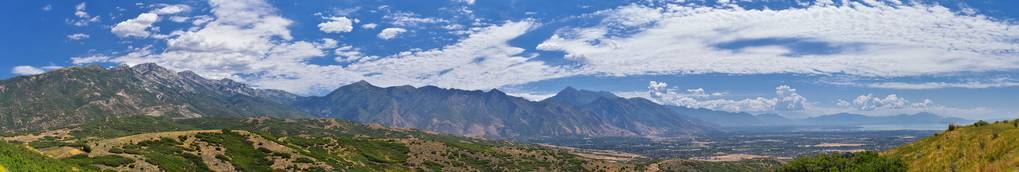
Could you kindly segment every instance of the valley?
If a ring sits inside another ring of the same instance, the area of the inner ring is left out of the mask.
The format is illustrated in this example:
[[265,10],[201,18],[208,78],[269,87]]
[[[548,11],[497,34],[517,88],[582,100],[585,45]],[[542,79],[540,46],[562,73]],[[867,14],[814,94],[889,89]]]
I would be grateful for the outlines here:
[[718,133],[696,138],[679,139],[671,138],[588,138],[535,140],[536,143],[551,144],[588,149],[609,150],[633,153],[648,157],[663,159],[691,159],[711,161],[733,161],[765,158],[787,160],[806,155],[812,155],[821,153],[871,151],[882,151],[897,147],[937,133],[939,131],[921,130],[896,130],[894,131],[824,131],[802,132],[756,132]]

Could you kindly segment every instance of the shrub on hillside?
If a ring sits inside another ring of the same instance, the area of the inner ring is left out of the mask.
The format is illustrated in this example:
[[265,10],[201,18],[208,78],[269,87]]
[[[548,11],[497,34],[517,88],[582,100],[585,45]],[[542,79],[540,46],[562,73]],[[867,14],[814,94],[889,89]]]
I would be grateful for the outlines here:
[[978,127],[985,126],[989,125],[989,123],[985,121],[981,120],[978,121],[972,125]]
[[882,157],[874,152],[860,152],[858,153],[833,153],[802,157],[795,159],[784,166],[778,171],[787,172],[801,172],[824,171],[875,171],[894,172],[907,171],[906,167],[904,163],[898,160]]

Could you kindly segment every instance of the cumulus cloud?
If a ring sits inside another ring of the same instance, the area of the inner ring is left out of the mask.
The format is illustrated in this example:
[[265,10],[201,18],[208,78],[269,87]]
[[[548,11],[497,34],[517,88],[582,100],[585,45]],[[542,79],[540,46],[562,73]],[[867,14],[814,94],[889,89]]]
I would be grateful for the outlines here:
[[365,29],[375,29],[378,25],[374,23],[369,23],[361,25],[362,28]]
[[925,99],[917,102],[913,102],[903,98],[898,97],[896,94],[892,94],[888,95],[883,98],[879,96],[875,96],[871,94],[861,95],[851,101],[839,100],[838,105],[844,107],[854,108],[855,110],[870,111],[886,109],[922,109],[937,106],[930,99]]
[[19,75],[33,75],[40,74],[45,72],[44,70],[36,67],[30,66],[15,66],[12,70],[11,72],[14,74]]
[[117,24],[111,28],[111,32],[120,37],[138,37],[143,38],[148,37],[153,34],[149,30],[155,22],[156,22],[160,19],[160,15],[167,15],[179,13],[190,10],[190,7],[185,5],[169,5],[153,10],[150,12],[140,14],[135,18],[124,21]]
[[67,35],[66,37],[71,40],[79,40],[86,39],[90,37],[90,35],[82,33],[75,33],[73,34]]
[[142,13],[135,18],[124,21],[117,24],[111,29],[112,33],[119,37],[142,37],[142,38],[150,36],[151,34],[148,30],[159,18],[158,14],[152,13]]
[[321,31],[328,33],[337,33],[348,32],[352,31],[353,27],[353,22],[351,19],[344,17],[328,17],[329,22],[320,23],[318,26]]
[[386,40],[392,39],[403,33],[407,31],[406,29],[400,28],[385,28],[387,29],[383,29],[377,36],[378,37],[381,39]]
[[[1019,69],[1019,31],[1018,25],[984,16],[960,14],[942,6],[917,3],[902,4],[888,3],[863,4],[856,2],[834,5],[825,1],[810,7],[775,10],[722,7],[672,5],[660,8],[625,6],[608,12],[606,22],[600,26],[562,29],[538,46],[539,50],[565,52],[566,59],[581,63],[578,74],[592,74],[613,76],[718,73],[751,74],[792,73],[803,74],[846,74],[860,76],[893,77],[963,72],[1003,71]],[[829,52],[810,53],[798,48],[781,45],[756,45],[737,48],[728,48],[722,45],[751,41],[768,42],[768,40],[787,40],[805,42],[828,47]],[[615,26],[654,23],[626,34],[611,31]]]
[[707,93],[703,88],[693,89],[689,89],[683,92],[668,88],[668,84],[664,82],[651,81],[648,86],[650,98],[660,103],[691,108],[698,108],[734,112],[763,112],[786,111],[797,111],[806,109],[809,105],[806,98],[796,93],[796,90],[787,85],[783,85],[776,87],[775,97],[771,98],[760,97],[743,99],[738,100],[719,98],[724,93]]

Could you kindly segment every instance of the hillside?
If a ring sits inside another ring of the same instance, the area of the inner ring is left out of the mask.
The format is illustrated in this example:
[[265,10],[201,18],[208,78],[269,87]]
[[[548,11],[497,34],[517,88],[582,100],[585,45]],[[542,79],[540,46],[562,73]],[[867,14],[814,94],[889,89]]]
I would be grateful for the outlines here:
[[341,87],[325,96],[301,98],[293,104],[312,114],[322,117],[343,119],[366,123],[374,123],[396,128],[414,128],[458,135],[499,139],[525,139],[539,137],[561,137],[578,136],[583,137],[626,136],[649,137],[682,137],[700,133],[711,128],[675,113],[660,105],[645,99],[638,98],[630,99],[621,98],[606,92],[597,92],[568,88],[546,101],[536,102],[517,97],[510,96],[498,90],[484,91],[471,91],[441,88],[432,86],[416,87],[407,86],[387,87],[378,87],[362,81]]
[[143,64],[132,67],[124,66],[108,69],[95,66],[66,68],[37,75],[18,77],[0,81],[0,132],[41,130],[80,124],[91,121],[121,117],[142,115],[178,118],[191,118],[213,116],[232,116],[236,117],[259,116],[288,117],[307,117],[305,113],[295,108],[275,102],[285,96],[277,91],[252,89],[246,85],[229,80],[209,80],[190,72],[174,72],[153,64]]
[[[391,129],[330,119],[311,119],[289,120],[265,118],[199,118],[180,120],[142,116],[137,116],[86,124],[67,130],[55,130],[34,134],[4,137],[12,143],[0,143],[0,165],[12,171],[22,171],[43,168],[77,168],[87,170],[115,170],[216,171],[269,171],[273,170],[296,171],[407,171],[411,170],[440,171],[636,171],[644,168],[637,165],[581,157],[566,151],[542,146],[470,139],[438,134],[430,134],[413,130]],[[59,166],[36,166],[34,162],[51,162]],[[144,127],[126,124],[149,124]],[[34,150],[47,155],[41,155]]]
[[988,123],[981,121],[969,126],[952,127],[943,133],[933,136],[887,151],[883,155],[892,158],[900,159],[905,162],[911,171],[933,170],[938,171],[1012,171],[1019,170],[1019,143],[1019,124],[1019,120]]

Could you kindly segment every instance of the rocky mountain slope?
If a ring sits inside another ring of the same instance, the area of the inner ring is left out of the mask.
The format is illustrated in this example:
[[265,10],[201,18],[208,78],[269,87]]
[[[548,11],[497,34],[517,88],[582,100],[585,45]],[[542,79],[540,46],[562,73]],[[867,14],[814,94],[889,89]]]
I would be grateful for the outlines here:
[[181,118],[190,118],[210,116],[238,116],[307,117],[306,113],[276,101],[284,101],[288,95],[280,91],[252,89],[246,85],[229,80],[209,80],[190,72],[174,72],[153,64],[143,64],[132,67],[125,66],[108,69],[96,66],[66,68],[37,75],[16,77],[11,79],[0,81],[0,131],[25,131],[68,126],[96,120],[141,115]]
[[329,117],[402,128],[415,128],[459,135],[500,139],[524,139],[536,137],[588,136],[645,136],[654,137],[687,136],[709,129],[646,99],[628,99],[617,97],[609,93],[585,91],[568,88],[546,101],[536,102],[517,97],[510,96],[498,90],[484,91],[470,91],[442,88],[431,86],[420,87],[402,86],[381,88],[362,81],[335,89],[331,94],[320,97],[309,97],[298,100],[295,105],[312,114],[322,117]]
[[303,97],[277,90],[254,89],[244,84],[230,80],[209,80],[191,72],[175,72],[153,64],[142,64],[131,67],[122,66],[108,69],[97,66],[67,68],[37,75],[17,77],[0,82],[0,125],[0,131],[30,131],[77,125],[88,122],[141,115],[182,119],[204,117],[248,117],[261,116],[290,118],[313,117],[336,118],[400,128],[414,128],[458,135],[496,139],[525,139],[539,137],[592,137],[615,136],[660,137],[685,137],[712,130],[711,126],[679,114],[663,106],[642,98],[621,98],[607,92],[597,92],[568,88],[548,100],[537,102],[507,95],[499,90],[473,91],[440,88],[432,86],[419,87],[403,86],[381,88],[362,81],[344,86],[324,96]]

